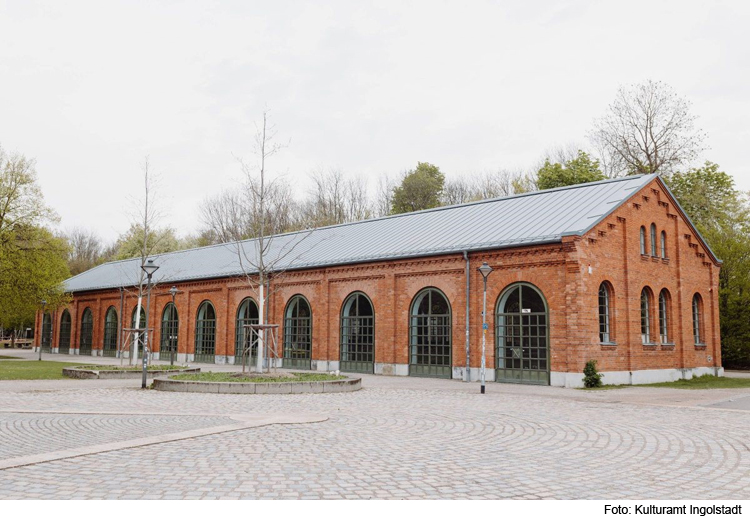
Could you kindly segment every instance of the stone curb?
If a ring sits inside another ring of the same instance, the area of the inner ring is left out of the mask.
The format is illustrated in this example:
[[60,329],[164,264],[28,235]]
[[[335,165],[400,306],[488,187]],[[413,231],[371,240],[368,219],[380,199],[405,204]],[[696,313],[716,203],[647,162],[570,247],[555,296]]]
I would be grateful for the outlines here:
[[234,424],[198,429],[130,440],[78,447],[62,450],[0,460],[0,471],[13,468],[113,451],[139,447],[166,442],[170,442],[228,432],[271,425],[305,424],[322,422],[328,420],[327,416],[312,414],[288,415],[252,416],[231,414],[226,416],[238,422]]
[[[86,369],[79,367],[63,368],[62,372],[64,376],[76,379],[140,379],[142,376],[142,371],[124,370],[97,370],[92,368]],[[186,368],[178,370],[147,370],[147,377],[151,378],[164,375],[182,373],[200,373],[201,368]]]
[[298,382],[258,383],[226,382],[208,382],[175,380],[168,378],[155,378],[153,384],[153,389],[162,391],[231,394],[289,394],[312,393],[330,393],[353,392],[362,389],[361,378],[348,378],[343,380]]

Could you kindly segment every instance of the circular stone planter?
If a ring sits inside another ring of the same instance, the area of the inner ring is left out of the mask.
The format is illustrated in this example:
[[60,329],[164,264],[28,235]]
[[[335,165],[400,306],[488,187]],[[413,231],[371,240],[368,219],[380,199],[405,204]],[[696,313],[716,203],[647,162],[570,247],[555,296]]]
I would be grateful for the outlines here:
[[176,380],[167,378],[154,379],[153,385],[154,389],[163,391],[234,394],[281,394],[353,392],[361,389],[361,378],[348,378],[340,380],[321,381],[285,382],[209,382]]
[[[84,367],[74,367],[64,368],[62,372],[64,376],[79,379],[142,379],[142,370],[97,370],[95,366],[86,366]],[[186,373],[199,373],[201,368],[186,368],[182,369],[162,370],[153,370],[149,369],[146,376],[149,378],[171,374]]]

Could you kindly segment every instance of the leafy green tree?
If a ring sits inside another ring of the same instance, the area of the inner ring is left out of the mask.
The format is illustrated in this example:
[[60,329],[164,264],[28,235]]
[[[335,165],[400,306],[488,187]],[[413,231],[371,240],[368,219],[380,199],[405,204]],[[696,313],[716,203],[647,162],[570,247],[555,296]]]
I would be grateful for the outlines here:
[[737,190],[732,177],[719,169],[718,164],[706,162],[704,166],[676,173],[666,179],[669,187],[711,248],[723,262],[719,275],[719,295],[722,354],[725,365],[750,366],[750,319],[747,315],[750,311],[750,206],[746,195]]
[[433,208],[439,206],[445,182],[445,177],[438,167],[429,163],[419,162],[416,168],[405,175],[399,186],[394,188],[393,193],[391,214],[397,214]]
[[46,300],[48,311],[68,302],[68,297],[64,292],[61,284],[69,275],[66,261],[67,247],[64,241],[55,237],[47,228],[30,226],[17,226],[13,231],[3,235],[3,241],[0,245],[0,327],[20,329],[32,325],[41,301]]
[[541,190],[602,180],[606,177],[599,167],[599,163],[596,159],[592,159],[586,152],[579,150],[576,157],[563,163],[552,163],[548,158],[539,170],[537,174],[537,186]]
[[[144,230],[142,225],[132,224],[126,233],[120,236],[116,242],[117,250],[113,260],[122,260],[137,257],[141,257],[144,244]],[[157,229],[151,229],[148,235],[148,239],[144,247],[149,247],[149,255],[170,252],[182,249],[182,244],[171,227]]]
[[8,155],[0,148],[0,327],[17,329],[32,325],[36,311],[40,308],[40,302],[46,299],[48,309],[53,309],[67,301],[60,282],[70,275],[65,260],[67,248],[64,242],[54,237],[44,225],[57,221],[55,212],[45,204],[42,192],[37,182],[34,161],[19,154]]

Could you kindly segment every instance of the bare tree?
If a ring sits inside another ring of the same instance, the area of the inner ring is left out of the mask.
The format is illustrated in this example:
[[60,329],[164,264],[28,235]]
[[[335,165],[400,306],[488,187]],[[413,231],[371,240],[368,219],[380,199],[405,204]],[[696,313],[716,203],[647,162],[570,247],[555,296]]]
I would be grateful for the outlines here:
[[386,173],[379,178],[376,194],[374,210],[375,216],[380,217],[390,215],[392,208],[393,192],[396,186],[395,183]]
[[[145,157],[142,166],[144,191],[140,198],[134,200],[134,209],[131,215],[133,224],[137,226],[138,232],[143,235],[140,244],[140,263],[137,273],[136,289],[137,299],[135,322],[135,328],[140,328],[140,320],[143,297],[147,292],[146,275],[142,268],[146,263],[149,257],[153,255],[154,249],[160,245],[159,233],[157,226],[164,217],[157,206],[156,185],[155,177],[150,171],[149,157]],[[129,358],[129,364],[133,364],[133,360],[138,354],[139,343],[136,338],[133,342],[133,352]],[[146,353],[149,333],[147,328],[146,337],[144,341],[144,353]],[[119,315],[124,318],[124,313]]]
[[494,171],[484,171],[478,175],[476,186],[477,199],[485,199],[510,196],[514,193],[513,180],[523,176],[523,171],[511,171],[502,169]]
[[346,186],[346,221],[350,222],[364,220],[374,217],[373,207],[369,198],[367,187],[367,183],[365,179],[361,177],[353,177],[348,180]]
[[77,275],[97,265],[102,257],[103,247],[102,241],[95,232],[84,228],[76,227],[68,231],[65,235],[68,246],[68,254],[67,256],[68,266],[72,275]]
[[611,177],[625,174],[656,173],[667,174],[695,159],[704,149],[705,133],[695,129],[695,117],[690,111],[690,103],[678,95],[666,84],[649,80],[640,84],[619,88],[614,102],[610,104],[606,115],[595,122],[594,128],[589,134],[589,138],[598,149],[605,174]]
[[300,227],[311,228],[340,224],[348,222],[362,220],[372,217],[372,209],[369,202],[366,181],[361,178],[353,177],[346,177],[340,169],[315,170],[310,176],[314,184],[308,199],[301,206]]
[[[289,198],[287,186],[278,180],[270,178],[267,173],[267,160],[287,145],[275,141],[276,130],[268,121],[268,112],[265,111],[255,137],[255,152],[257,163],[253,166],[239,159],[245,180],[241,197],[245,213],[249,217],[249,222],[239,224],[243,229],[247,228],[252,240],[245,242],[240,229],[229,229],[228,232],[233,233],[235,249],[242,273],[250,286],[257,294],[259,309],[259,318],[262,325],[267,323],[266,303],[270,293],[271,278],[277,279],[284,270],[300,256],[300,252],[292,258],[292,254],[313,231],[299,232],[280,239],[277,235],[286,232],[289,226],[289,209],[281,206],[280,200]],[[265,333],[261,329],[259,333],[256,370],[263,373],[263,364]]]
[[457,178],[459,179],[449,181],[444,185],[441,200],[441,205],[455,205],[475,201],[476,189],[471,180],[467,178]]
[[514,194],[514,181],[523,177],[523,171],[512,172],[505,170],[486,170],[480,172],[468,174],[447,182],[444,187],[441,201],[445,205],[452,205],[493,198],[508,196]]

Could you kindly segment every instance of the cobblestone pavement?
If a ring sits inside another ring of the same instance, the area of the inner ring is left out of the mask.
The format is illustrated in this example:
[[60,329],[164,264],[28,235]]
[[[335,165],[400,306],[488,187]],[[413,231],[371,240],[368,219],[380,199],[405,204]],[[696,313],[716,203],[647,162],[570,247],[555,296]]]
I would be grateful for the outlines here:
[[361,392],[338,394],[280,395],[184,394],[137,390],[137,381],[90,385],[85,381],[44,382],[43,391],[7,381],[0,391],[0,458],[41,450],[87,442],[94,448],[110,438],[206,428],[243,413],[274,414],[307,413],[329,417],[320,423],[264,426],[87,455],[0,470],[0,498],[524,498],[669,499],[750,499],[750,412],[712,407],[716,402],[749,395],[748,391],[681,391],[669,389],[628,389],[594,392],[550,388],[489,385],[487,395],[480,396],[477,385],[451,381],[366,376]]

